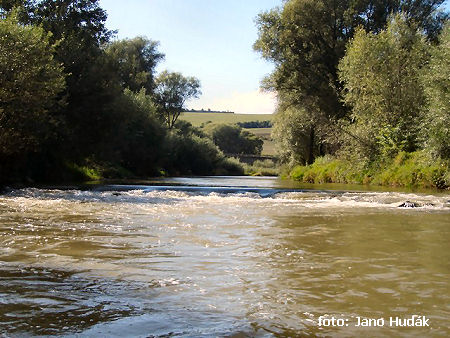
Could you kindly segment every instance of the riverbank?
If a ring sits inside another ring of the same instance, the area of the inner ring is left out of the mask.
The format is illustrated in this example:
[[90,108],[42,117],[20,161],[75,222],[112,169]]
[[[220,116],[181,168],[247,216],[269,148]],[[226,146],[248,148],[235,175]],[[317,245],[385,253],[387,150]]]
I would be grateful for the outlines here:
[[433,160],[430,155],[422,151],[410,153],[400,152],[394,159],[375,164],[368,165],[362,162],[359,162],[327,156],[317,158],[315,162],[311,165],[303,166],[296,166],[287,174],[291,179],[306,183],[332,183],[363,184],[387,186],[416,187],[428,188],[449,189],[450,185],[450,171],[448,162],[441,160]]
[[120,165],[113,163],[94,161],[85,161],[80,164],[67,161],[55,167],[49,168],[47,172],[37,177],[33,177],[33,175],[16,175],[12,174],[5,177],[0,177],[0,187],[9,186],[20,188],[44,184],[57,185],[74,185],[92,182],[96,183],[148,181],[156,178],[173,177],[180,177],[203,176],[206,174],[212,176],[266,176],[279,177],[279,166],[271,160],[257,161],[252,165],[240,162],[237,158],[222,157],[220,160],[220,165],[209,173],[189,172],[183,172],[168,170],[161,168],[154,170],[152,175],[140,175]]

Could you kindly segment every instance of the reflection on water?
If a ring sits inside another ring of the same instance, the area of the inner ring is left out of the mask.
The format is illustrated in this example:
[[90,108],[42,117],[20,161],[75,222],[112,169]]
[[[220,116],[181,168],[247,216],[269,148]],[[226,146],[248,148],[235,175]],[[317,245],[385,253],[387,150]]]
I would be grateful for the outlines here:
[[[138,186],[102,186],[84,190],[32,189],[12,190],[0,196],[0,335],[43,335],[47,334],[93,336],[327,336],[448,336],[449,301],[450,251],[448,244],[450,229],[450,198],[448,194],[391,192],[344,192],[321,187],[322,191],[295,190],[276,179],[260,178],[222,178],[171,179]],[[414,314],[428,316],[431,328],[373,327],[355,327],[358,317],[372,318],[409,317]],[[320,316],[348,319],[349,326],[324,328],[317,325]],[[421,206],[413,209],[397,207],[407,199]]]

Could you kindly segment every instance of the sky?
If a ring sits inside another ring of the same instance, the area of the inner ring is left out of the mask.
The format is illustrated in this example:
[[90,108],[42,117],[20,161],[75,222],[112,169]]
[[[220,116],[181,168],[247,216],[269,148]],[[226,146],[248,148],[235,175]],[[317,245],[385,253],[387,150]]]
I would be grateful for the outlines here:
[[202,94],[199,99],[189,101],[186,105],[189,109],[205,109],[231,111],[238,113],[264,113],[269,114],[274,112],[276,101],[274,94],[259,91],[260,81],[273,70],[273,65],[263,60],[251,47],[257,38],[255,18],[259,13],[281,5],[282,0],[106,0],[100,0],[101,7],[107,11],[108,17],[106,24],[109,29],[118,31],[117,38],[121,39],[142,36],[160,42],[159,51],[165,53],[165,60],[157,67],[157,72],[164,70],[180,72],[186,76],[193,76],[201,80]]

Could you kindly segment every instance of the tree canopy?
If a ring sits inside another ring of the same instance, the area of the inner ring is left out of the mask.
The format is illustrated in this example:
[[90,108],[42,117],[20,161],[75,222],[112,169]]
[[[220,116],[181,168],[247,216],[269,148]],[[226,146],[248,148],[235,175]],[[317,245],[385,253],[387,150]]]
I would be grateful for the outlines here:
[[[351,121],[350,107],[343,103],[343,84],[338,74],[338,63],[345,54],[347,43],[352,39],[358,29],[377,34],[385,29],[391,14],[402,13],[408,23],[422,30],[428,39],[434,40],[448,14],[437,10],[444,0],[424,0],[410,1],[404,0],[372,1],[358,0],[354,1],[342,0],[331,1],[327,0],[287,0],[282,6],[260,14],[257,18],[258,37],[253,48],[260,53],[263,58],[274,63],[275,69],[262,83],[263,88],[276,92],[278,96],[278,113],[289,109],[288,117],[297,120],[295,114],[299,114],[302,122],[299,126],[300,130],[294,130],[302,138],[308,138],[308,156],[293,156],[309,163],[318,155],[336,152],[342,142],[336,135],[342,133],[340,121]],[[282,133],[278,135],[278,142],[285,144],[298,138]],[[279,123],[289,123],[278,118]],[[295,143],[288,147],[295,150]]]
[[214,143],[224,152],[230,154],[249,154],[260,155],[263,147],[263,140],[255,135],[247,131],[236,125],[224,124],[218,124],[214,125],[207,125],[206,129],[208,134],[210,135]]
[[164,55],[157,50],[159,43],[143,37],[138,37],[131,39],[127,39],[115,41],[109,44],[106,49],[106,53],[111,57],[116,64],[118,74],[122,87],[127,88],[135,92],[139,92],[141,88],[145,88],[147,93],[151,94],[155,86],[155,81],[154,77],[156,65],[164,59]]
[[429,66],[424,69],[423,74],[423,83],[427,100],[427,111],[423,128],[423,134],[422,136],[425,140],[426,145],[436,155],[446,159],[450,159],[450,77],[450,23],[447,23],[443,30],[439,40],[439,44],[431,48],[431,57]]
[[179,116],[185,109],[185,102],[190,99],[198,97],[201,93],[199,80],[193,77],[186,77],[177,72],[172,72],[164,71],[156,78],[156,86],[154,95],[155,101],[159,109],[162,118],[169,129],[173,128]]
[[412,152],[418,148],[418,135],[421,122],[424,103],[424,93],[420,77],[420,70],[426,62],[428,45],[424,37],[414,26],[408,25],[405,17],[399,14],[391,19],[386,29],[377,33],[367,33],[361,29],[357,31],[354,38],[348,46],[346,54],[340,62],[340,78],[344,84],[344,101],[351,109],[351,117],[354,123],[351,127],[351,132],[358,136],[360,146],[367,146],[362,150],[369,155],[380,151],[387,156],[391,156],[403,150]]
[[47,131],[58,122],[55,117],[48,112],[57,102],[58,94],[65,88],[63,69],[53,56],[56,47],[51,42],[51,33],[47,33],[40,27],[19,24],[14,12],[6,18],[0,21],[0,154],[5,155],[16,153],[25,153],[29,151],[36,151],[40,143],[45,136],[43,130]]
[[106,14],[98,0],[5,0],[0,2],[0,122],[0,182],[19,180],[70,180],[86,176],[83,167],[99,168],[105,177],[144,176],[159,174],[163,170],[173,173],[205,174],[217,171],[242,173],[242,168],[226,160],[222,153],[207,136],[191,127],[174,125],[187,100],[200,96],[200,84],[197,79],[177,73],[163,72],[157,77],[156,66],[165,56],[158,51],[158,42],[142,37],[113,41],[114,32],[105,27]]

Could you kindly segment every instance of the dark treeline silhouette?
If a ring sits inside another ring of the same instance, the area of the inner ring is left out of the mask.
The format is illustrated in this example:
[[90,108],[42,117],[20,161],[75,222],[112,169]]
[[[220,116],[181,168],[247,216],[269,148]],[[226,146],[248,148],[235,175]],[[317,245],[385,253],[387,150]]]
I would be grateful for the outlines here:
[[114,41],[114,33],[104,26],[107,15],[96,0],[40,0],[36,1],[10,0],[0,2],[0,183],[12,182],[61,181],[100,177],[125,177],[167,174],[212,174],[242,173],[242,168],[226,159],[210,138],[193,127],[176,120],[184,108],[185,101],[200,95],[200,84],[197,79],[166,71],[156,75],[155,68],[164,57],[158,50],[158,43],[144,37]]

